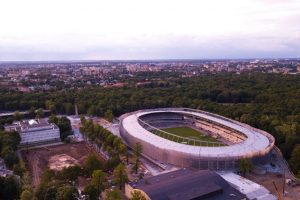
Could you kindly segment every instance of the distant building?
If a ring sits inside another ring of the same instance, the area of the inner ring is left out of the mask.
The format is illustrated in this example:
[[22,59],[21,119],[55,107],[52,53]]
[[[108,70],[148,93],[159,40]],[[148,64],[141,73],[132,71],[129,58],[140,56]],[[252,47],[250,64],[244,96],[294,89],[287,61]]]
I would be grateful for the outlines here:
[[11,125],[5,126],[5,130],[10,131],[16,131],[20,134],[21,140],[20,145],[28,145],[44,143],[52,142],[56,142],[60,141],[60,132],[58,127],[54,124],[50,123],[45,119],[34,119],[30,120],[26,120],[18,122],[15,123]]
[[212,200],[225,200],[223,199],[238,200],[247,199],[246,196],[233,187],[228,183],[219,175],[213,171],[203,170],[181,169],[179,170],[144,179],[135,183],[130,183],[125,186],[125,193],[127,198],[131,198],[131,193],[135,190],[139,191],[145,196],[147,200],[195,200],[199,199]]

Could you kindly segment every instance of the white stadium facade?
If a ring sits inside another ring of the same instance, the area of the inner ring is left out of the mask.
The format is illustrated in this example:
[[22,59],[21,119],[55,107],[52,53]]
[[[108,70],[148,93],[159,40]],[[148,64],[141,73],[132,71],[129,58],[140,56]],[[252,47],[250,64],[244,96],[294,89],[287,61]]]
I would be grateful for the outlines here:
[[[275,140],[269,133],[252,127],[246,124],[235,121],[222,116],[199,110],[184,108],[159,108],[161,109],[142,110],[125,114],[120,117],[120,134],[129,146],[133,148],[136,143],[142,144],[142,154],[161,163],[167,163],[182,167],[192,167],[202,169],[210,169],[221,170],[238,168],[239,159],[244,158],[250,159],[255,163],[266,163],[270,158],[270,153],[273,149]],[[198,130],[216,139],[217,142],[205,141],[195,138],[191,138],[181,137],[160,129],[185,126]]]

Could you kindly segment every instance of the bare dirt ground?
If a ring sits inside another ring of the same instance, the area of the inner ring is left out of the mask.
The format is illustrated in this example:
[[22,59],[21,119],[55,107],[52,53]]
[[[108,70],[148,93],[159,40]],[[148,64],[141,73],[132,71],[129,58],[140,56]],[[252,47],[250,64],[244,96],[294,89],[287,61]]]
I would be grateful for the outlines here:
[[[34,187],[38,186],[42,174],[45,170],[49,168],[50,165],[49,160],[61,155],[65,155],[73,159],[75,164],[82,165],[86,157],[90,154],[96,154],[85,142],[81,142],[79,143],[66,144],[54,145],[56,146],[41,147],[33,149],[25,150],[21,151],[21,154],[26,165],[30,172],[32,176],[32,182]],[[103,159],[100,156],[99,159]]]
[[93,120],[93,122],[99,124],[104,127],[109,126],[112,124],[112,123],[103,118],[98,118],[94,117]]
[[274,182],[277,188],[282,195],[283,191],[283,187],[285,187],[285,196],[282,198],[285,200],[299,200],[300,198],[300,186],[294,186],[296,187],[289,186],[286,184],[285,183],[284,177],[278,177],[277,175],[270,173],[269,173],[265,175],[257,175],[253,173],[249,174],[245,177],[259,184],[264,186],[266,188],[273,194],[276,196],[277,192],[276,193],[275,187],[273,183]]

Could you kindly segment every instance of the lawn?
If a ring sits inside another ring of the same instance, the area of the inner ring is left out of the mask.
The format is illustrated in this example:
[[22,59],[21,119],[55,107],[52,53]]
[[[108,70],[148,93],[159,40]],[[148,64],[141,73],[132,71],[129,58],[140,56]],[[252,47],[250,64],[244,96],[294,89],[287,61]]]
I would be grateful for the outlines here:
[[[219,142],[218,140],[214,138],[204,134],[192,128],[188,127],[173,127],[175,128],[171,128],[161,129],[161,130],[171,133],[178,136],[182,137],[184,138],[174,138],[176,137],[169,136],[162,134],[160,136],[165,138],[176,142],[181,143],[198,146],[204,146],[208,145],[209,146],[213,146],[213,144],[205,143],[208,142]],[[201,143],[197,141],[195,142],[192,140],[188,140],[182,139],[185,138],[190,139],[194,139],[204,141]],[[219,146],[223,146],[222,144]]]

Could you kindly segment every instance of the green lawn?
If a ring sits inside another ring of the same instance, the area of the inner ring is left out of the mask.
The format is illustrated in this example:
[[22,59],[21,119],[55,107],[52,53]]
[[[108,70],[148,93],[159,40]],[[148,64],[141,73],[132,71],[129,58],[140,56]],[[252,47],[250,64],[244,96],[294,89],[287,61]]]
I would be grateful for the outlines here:
[[[197,142],[193,143],[195,142],[191,140],[187,140],[180,138],[179,139],[174,137],[167,136],[163,134],[160,134],[160,136],[165,138],[179,143],[183,143],[191,145],[200,146],[205,146],[207,145],[206,141],[209,142],[219,142],[218,140],[212,137],[206,135],[196,130],[189,127],[174,127],[176,128],[172,128],[160,129],[162,130],[173,134],[179,136],[190,139],[194,139],[204,141],[203,143]],[[208,146],[213,146],[213,144],[208,144]],[[219,146],[223,146],[222,144]]]

